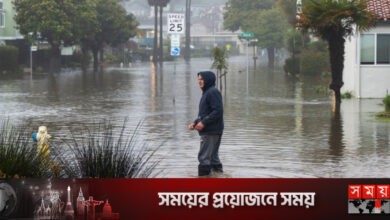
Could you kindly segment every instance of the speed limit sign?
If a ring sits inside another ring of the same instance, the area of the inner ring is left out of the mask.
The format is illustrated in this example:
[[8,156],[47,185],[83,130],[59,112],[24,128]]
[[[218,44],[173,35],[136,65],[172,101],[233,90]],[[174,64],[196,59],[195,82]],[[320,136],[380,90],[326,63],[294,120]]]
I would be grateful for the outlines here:
[[184,14],[174,13],[169,13],[167,17],[168,21],[168,34],[183,34],[185,31],[185,16]]

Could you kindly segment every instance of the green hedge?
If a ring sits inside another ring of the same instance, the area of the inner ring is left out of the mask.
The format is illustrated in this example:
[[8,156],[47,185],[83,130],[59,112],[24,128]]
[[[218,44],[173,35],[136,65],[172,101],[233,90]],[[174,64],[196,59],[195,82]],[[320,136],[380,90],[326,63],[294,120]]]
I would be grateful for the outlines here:
[[19,53],[17,48],[13,46],[0,46],[0,74],[6,74],[10,72],[16,72],[18,69],[18,55]]
[[385,110],[386,112],[390,112],[390,95],[386,95],[386,96],[383,101],[385,106]]
[[293,62],[292,57],[285,60],[284,71],[287,73],[297,74],[298,73],[305,75],[319,75],[325,72],[330,72],[330,66],[329,55],[327,45],[327,43],[323,41],[316,41],[308,44],[306,48],[301,51],[301,53],[295,55],[295,67],[293,66]]
[[295,56],[295,60],[293,61],[292,57],[289,58],[285,60],[285,64],[284,64],[283,68],[286,73],[297,74],[300,72],[300,58],[299,56]]
[[300,73],[306,75],[319,75],[323,72],[326,71],[330,71],[329,55],[327,53],[319,51],[308,50],[308,51],[303,52],[300,56]]

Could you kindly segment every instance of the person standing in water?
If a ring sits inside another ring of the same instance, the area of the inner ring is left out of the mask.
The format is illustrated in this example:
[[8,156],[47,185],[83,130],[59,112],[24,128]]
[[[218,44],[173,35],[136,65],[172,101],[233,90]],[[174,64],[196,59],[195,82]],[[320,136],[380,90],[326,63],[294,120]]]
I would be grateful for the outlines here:
[[222,95],[216,87],[215,88],[216,77],[214,73],[209,71],[198,72],[198,83],[203,92],[199,105],[199,109],[198,118],[188,126],[190,130],[198,130],[200,137],[200,149],[198,155],[199,164],[198,169],[198,176],[204,176],[209,175],[211,170],[215,172],[223,172],[223,167],[219,157],[219,149],[224,128]]

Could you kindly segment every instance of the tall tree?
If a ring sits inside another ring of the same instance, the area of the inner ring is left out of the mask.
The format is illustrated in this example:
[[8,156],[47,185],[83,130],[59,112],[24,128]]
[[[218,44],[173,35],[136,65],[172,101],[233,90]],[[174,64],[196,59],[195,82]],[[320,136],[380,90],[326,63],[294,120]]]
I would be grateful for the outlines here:
[[341,0],[337,1],[329,0],[308,0],[298,21],[298,25],[301,27],[303,32],[310,30],[321,38],[328,42],[332,76],[332,80],[330,87],[335,93],[336,106],[341,103],[341,99],[340,90],[343,85],[343,76],[345,45],[345,38],[353,34],[355,27],[359,31],[366,30],[373,26],[376,19],[375,18],[374,14],[366,10],[366,3],[362,0]]
[[72,0],[15,0],[13,1],[16,12],[15,19],[21,34],[27,37],[30,32],[32,32],[37,40],[38,33],[42,40],[47,41],[51,46],[51,50],[50,67],[51,71],[55,71],[59,69],[60,65],[60,46],[73,44],[75,40],[73,33],[73,25],[74,17],[78,16],[75,9],[75,5]]
[[263,48],[267,48],[268,60],[268,66],[273,68],[275,60],[275,49],[281,49],[284,45],[284,39],[286,35],[286,30],[288,29],[288,25],[285,19],[278,8],[272,8],[274,9],[264,10],[260,11],[260,13],[256,13],[252,15],[252,18],[243,25],[243,29],[253,33],[258,40],[257,45]]
[[118,0],[96,0],[97,4],[96,9],[98,22],[100,26],[100,30],[95,37],[95,41],[92,45],[92,51],[94,59],[94,70],[96,71],[98,68],[98,54],[100,51],[100,61],[103,62],[104,45],[116,46],[125,42],[127,42],[130,37],[135,36],[136,32],[136,28],[139,23],[132,14],[127,14],[126,10],[122,6],[118,4]]
[[286,27],[286,23],[285,19],[281,17],[281,12],[276,8],[272,8],[275,2],[274,0],[228,0],[225,7],[226,11],[224,15],[224,28],[233,31],[241,30],[247,32],[251,32],[255,34],[255,37],[259,39],[258,46],[266,48],[268,53],[268,66],[274,66],[274,53],[275,49],[280,48],[283,44],[283,38]]
[[97,34],[101,32],[101,28],[97,17],[98,17],[96,9],[97,5],[95,0],[86,0],[82,1],[77,1],[76,4],[77,16],[74,17],[75,21],[74,20],[73,32],[75,37],[80,45],[82,53],[82,69],[85,71],[89,62],[88,57],[88,53],[90,49],[96,46],[96,42],[95,39]]
[[276,5],[283,13],[287,20],[287,22],[293,26],[295,26],[296,22],[296,12],[297,14],[296,8],[296,4],[297,0],[277,0]]
[[228,30],[235,31],[239,30],[247,21],[252,19],[251,15],[258,13],[262,10],[271,9],[274,3],[274,0],[227,0],[225,7],[226,12],[224,14],[224,28]]

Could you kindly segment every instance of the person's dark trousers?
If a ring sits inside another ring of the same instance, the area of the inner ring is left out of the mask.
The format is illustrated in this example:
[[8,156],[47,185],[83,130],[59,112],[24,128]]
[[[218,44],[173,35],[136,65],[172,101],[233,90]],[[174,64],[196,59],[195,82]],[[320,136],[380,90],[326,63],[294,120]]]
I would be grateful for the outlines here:
[[201,139],[200,144],[200,149],[198,155],[199,164],[198,169],[198,175],[201,176],[209,175],[209,174],[211,170],[212,169],[217,172],[223,172],[222,163],[220,162],[219,155],[218,153],[222,135],[201,135],[200,138]]

